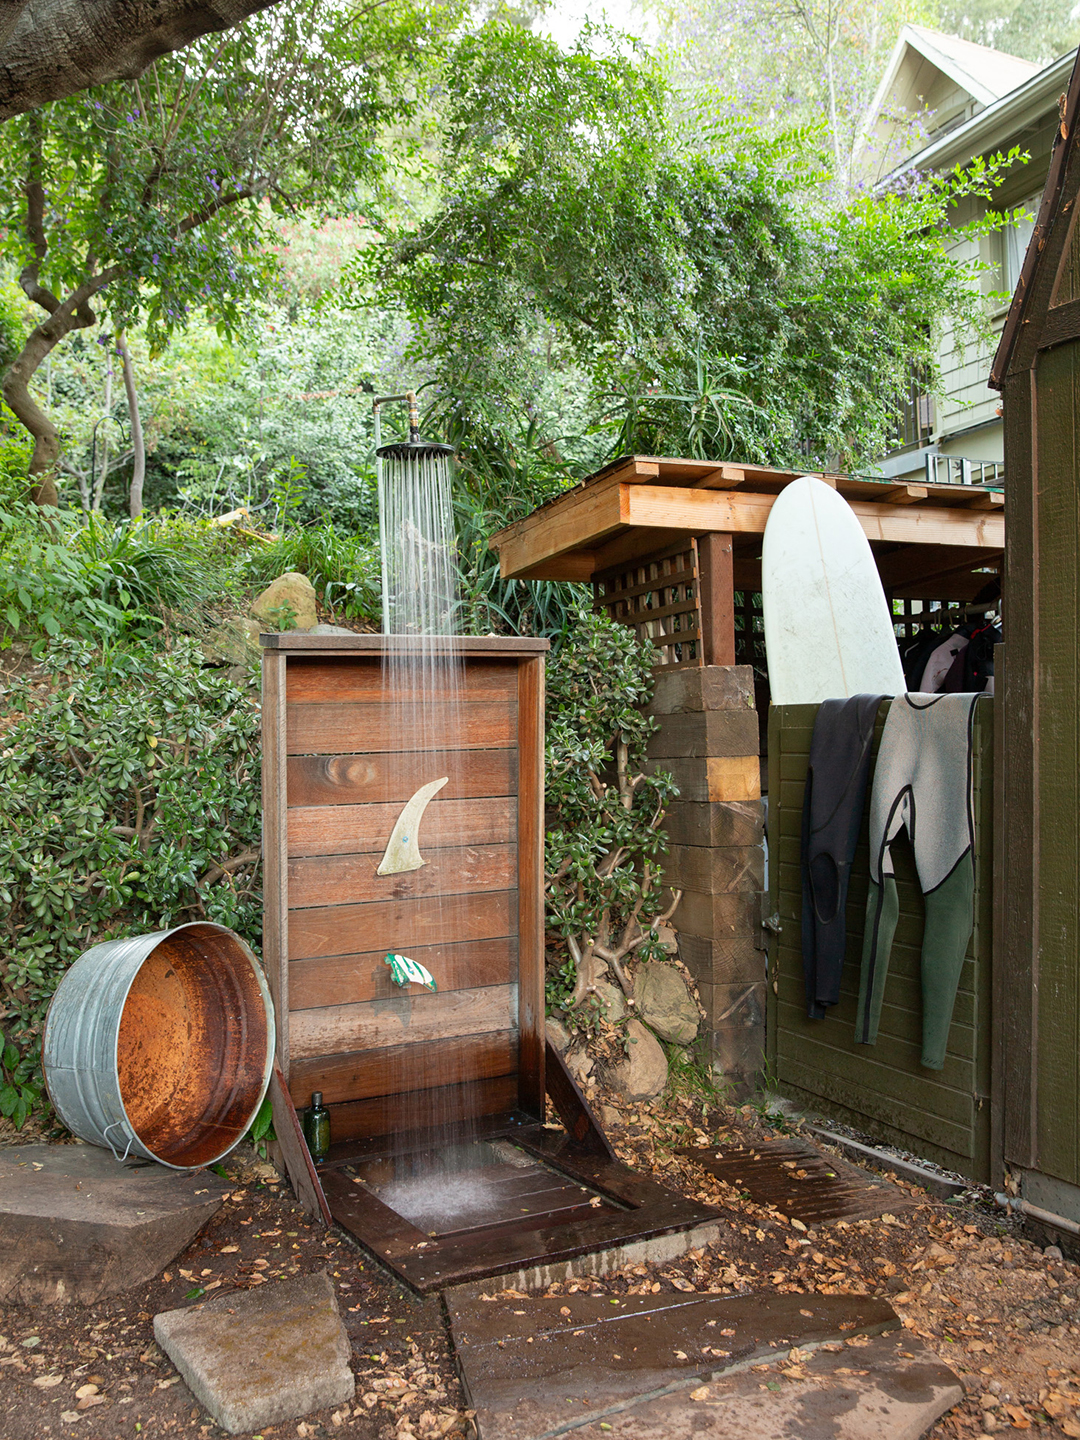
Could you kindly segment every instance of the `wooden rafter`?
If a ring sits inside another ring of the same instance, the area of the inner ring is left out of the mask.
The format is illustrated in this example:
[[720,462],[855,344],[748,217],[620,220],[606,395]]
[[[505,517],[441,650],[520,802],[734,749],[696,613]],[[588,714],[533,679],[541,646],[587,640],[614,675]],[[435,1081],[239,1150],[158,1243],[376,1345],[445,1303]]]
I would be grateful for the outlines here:
[[[492,537],[504,577],[583,581],[656,552],[685,537],[718,533],[749,538],[763,534],[770,509],[781,490],[799,474],[752,466],[729,466],[695,460],[630,457],[605,469]],[[872,543],[903,546],[934,547],[1000,553],[1004,544],[1003,496],[983,486],[904,484],[827,476],[825,480],[847,499]]]

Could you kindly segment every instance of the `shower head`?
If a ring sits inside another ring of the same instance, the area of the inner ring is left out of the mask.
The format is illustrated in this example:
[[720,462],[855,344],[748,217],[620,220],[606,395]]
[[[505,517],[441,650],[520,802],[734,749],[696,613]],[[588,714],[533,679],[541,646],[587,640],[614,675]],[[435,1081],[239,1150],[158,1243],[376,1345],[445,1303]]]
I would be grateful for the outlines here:
[[404,401],[408,404],[409,440],[377,446],[376,455],[380,458],[390,458],[400,460],[429,458],[454,454],[454,446],[422,440],[419,435],[419,414],[416,394],[407,391],[404,395],[377,397],[373,403],[377,432],[379,414],[381,405],[393,401]]
[[379,447],[376,451],[377,457],[399,459],[422,458],[454,454],[454,447],[443,443],[425,441],[418,437],[405,442],[392,443]]

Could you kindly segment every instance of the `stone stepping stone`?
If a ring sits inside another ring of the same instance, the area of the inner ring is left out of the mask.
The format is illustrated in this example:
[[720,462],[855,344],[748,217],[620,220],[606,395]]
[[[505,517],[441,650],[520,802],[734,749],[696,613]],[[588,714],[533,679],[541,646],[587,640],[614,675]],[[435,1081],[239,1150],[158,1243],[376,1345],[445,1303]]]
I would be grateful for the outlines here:
[[208,1302],[158,1314],[154,1320],[154,1335],[196,1398],[224,1430],[237,1435],[303,1417],[313,1411],[352,1400],[356,1385],[349,1363],[351,1349],[331,1282],[324,1272],[266,1285],[253,1291],[228,1293]]
[[964,1392],[953,1371],[923,1347],[911,1349],[908,1337],[891,1334],[872,1338],[866,1348],[835,1353],[819,1350],[795,1368],[805,1372],[805,1378],[773,1372],[744,1371],[715,1382],[633,1404],[598,1420],[572,1431],[581,1440],[732,1440],[772,1440],[795,1436],[807,1440],[919,1440],[945,1412],[961,1401]]
[[153,1278],[186,1247],[217,1211],[231,1186],[207,1171],[181,1172],[153,1164],[122,1166],[108,1150],[88,1145],[28,1145],[0,1150],[0,1301],[26,1303],[91,1303]]
[[887,1180],[873,1178],[857,1166],[822,1154],[812,1143],[797,1139],[777,1139],[746,1147],[683,1147],[676,1152],[698,1163],[711,1174],[748,1194],[755,1204],[771,1206],[811,1227],[839,1219],[872,1218],[911,1207],[915,1202],[909,1194]]
[[901,1324],[890,1304],[872,1297],[787,1295],[721,1297],[705,1295],[523,1297],[503,1294],[484,1300],[481,1287],[471,1286],[444,1293],[461,1374],[482,1440],[537,1440],[567,1428],[585,1425],[671,1389],[682,1390],[737,1367],[773,1359],[791,1349],[896,1330]]

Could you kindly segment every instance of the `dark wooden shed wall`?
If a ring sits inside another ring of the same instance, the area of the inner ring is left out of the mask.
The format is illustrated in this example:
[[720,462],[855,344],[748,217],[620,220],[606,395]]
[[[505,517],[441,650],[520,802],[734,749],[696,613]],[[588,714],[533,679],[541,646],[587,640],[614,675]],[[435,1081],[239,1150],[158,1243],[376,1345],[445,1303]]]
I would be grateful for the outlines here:
[[991,384],[1002,390],[1010,524],[1006,542],[1004,594],[1008,626],[1003,673],[1003,733],[999,832],[998,1011],[1001,1017],[995,1053],[995,1109],[1001,1116],[996,1150],[1025,1201],[1080,1222],[1080,819],[1080,434],[1080,233],[1076,224],[1080,194],[1080,61],[1073,70],[1038,217],[992,370]]
[[[978,702],[975,729],[974,772],[976,837],[975,928],[962,975],[944,1069],[938,1073],[920,1066],[921,1030],[920,956],[924,908],[907,839],[894,846],[901,911],[891,958],[879,1036],[876,1046],[855,1045],[854,1032],[868,875],[867,805],[851,883],[847,915],[848,942],[841,1002],[823,1021],[806,1017],[801,948],[801,823],[803,796],[816,705],[774,707],[770,718],[769,913],[778,916],[781,929],[770,946],[768,1052],[770,1074],[782,1094],[982,1182],[990,1180],[990,1066],[992,883],[993,700]],[[874,743],[875,754],[888,709],[881,705]]]

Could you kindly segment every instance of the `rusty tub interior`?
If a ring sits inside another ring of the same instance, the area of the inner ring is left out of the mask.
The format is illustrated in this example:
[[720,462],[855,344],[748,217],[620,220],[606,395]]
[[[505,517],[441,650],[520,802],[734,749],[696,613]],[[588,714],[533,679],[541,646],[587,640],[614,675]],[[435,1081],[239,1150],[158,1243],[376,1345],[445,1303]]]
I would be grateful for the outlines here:
[[131,1126],[144,1146],[162,1162],[181,1167],[196,1167],[213,1162],[239,1140],[249,1127],[264,1093],[271,1043],[266,1007],[254,957],[235,936],[196,923],[166,937],[148,956],[133,979],[123,1009],[118,1032],[117,1063],[120,1092]]

